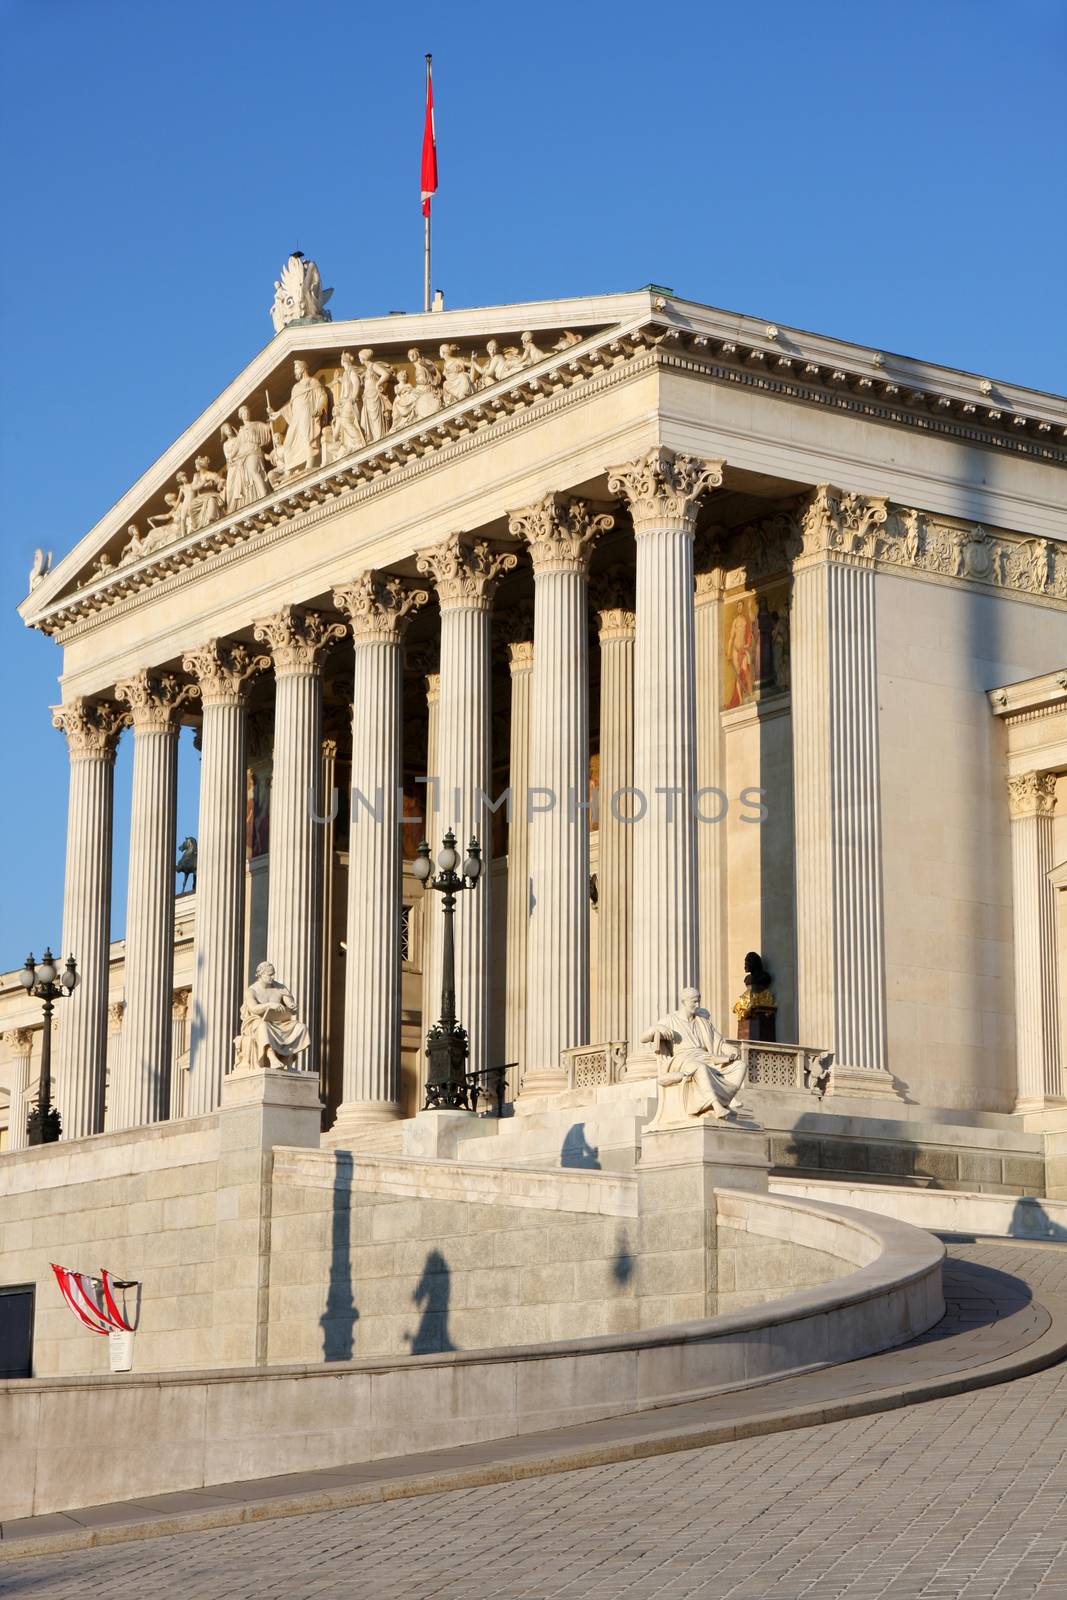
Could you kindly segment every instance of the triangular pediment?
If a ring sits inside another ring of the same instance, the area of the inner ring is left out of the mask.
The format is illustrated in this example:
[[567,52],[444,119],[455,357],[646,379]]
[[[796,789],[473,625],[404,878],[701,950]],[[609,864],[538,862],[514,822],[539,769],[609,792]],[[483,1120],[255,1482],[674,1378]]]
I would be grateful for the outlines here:
[[224,539],[234,524],[248,521],[316,475],[388,450],[396,442],[447,427],[458,414],[496,405],[502,392],[537,382],[555,367],[580,364],[593,343],[648,319],[650,293],[629,294],[285,327],[117,503],[32,590],[20,609],[27,623],[39,626],[69,599],[99,595],[101,603],[140,586],[146,568],[168,567],[197,535],[201,545]]

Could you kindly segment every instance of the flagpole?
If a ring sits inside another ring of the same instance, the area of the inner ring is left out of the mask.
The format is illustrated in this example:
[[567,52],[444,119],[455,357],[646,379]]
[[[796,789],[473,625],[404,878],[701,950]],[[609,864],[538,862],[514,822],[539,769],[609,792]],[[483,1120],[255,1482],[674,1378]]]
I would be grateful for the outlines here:
[[[424,311],[429,312],[431,308],[431,229],[430,206],[428,202],[425,207],[424,228]],[[427,100],[429,104],[432,61],[432,53],[427,53],[425,57],[426,69]]]

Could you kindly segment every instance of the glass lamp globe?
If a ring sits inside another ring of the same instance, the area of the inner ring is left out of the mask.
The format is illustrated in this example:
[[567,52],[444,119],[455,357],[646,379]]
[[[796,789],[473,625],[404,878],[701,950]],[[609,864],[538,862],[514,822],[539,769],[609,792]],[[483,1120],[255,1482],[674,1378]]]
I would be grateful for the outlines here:
[[472,838],[468,846],[468,853],[463,865],[463,875],[473,883],[479,878],[483,865],[480,852],[480,847],[476,839]]
[[432,864],[430,856],[430,848],[427,840],[423,839],[420,843],[417,854],[411,868],[413,876],[421,883],[426,883],[431,875],[432,869]]
[[34,960],[31,952],[19,974],[19,981],[26,990],[31,990],[36,980],[36,972]]
[[438,864],[442,871],[447,873],[454,870],[459,860],[459,856],[454,846],[454,838],[450,833],[445,836],[445,842],[438,856]]
[[56,965],[50,948],[46,948],[40,965],[37,969],[37,976],[42,983],[47,984],[54,982],[56,975]]
[[61,984],[66,993],[71,993],[76,986],[78,979],[75,960],[71,954],[68,958],[60,979]]

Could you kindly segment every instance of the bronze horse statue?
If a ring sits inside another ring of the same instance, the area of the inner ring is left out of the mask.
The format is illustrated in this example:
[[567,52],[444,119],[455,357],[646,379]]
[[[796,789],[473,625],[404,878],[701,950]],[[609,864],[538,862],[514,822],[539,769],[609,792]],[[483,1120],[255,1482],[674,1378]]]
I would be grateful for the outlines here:
[[197,860],[197,839],[189,835],[181,842],[179,858],[176,864],[175,872],[183,881],[178,893],[183,894],[196,890]]

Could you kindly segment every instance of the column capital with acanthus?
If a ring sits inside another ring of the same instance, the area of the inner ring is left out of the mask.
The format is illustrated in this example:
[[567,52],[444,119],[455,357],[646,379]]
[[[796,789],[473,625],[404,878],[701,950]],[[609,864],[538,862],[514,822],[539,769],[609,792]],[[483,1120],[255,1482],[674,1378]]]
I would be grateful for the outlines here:
[[330,644],[344,637],[348,628],[344,622],[333,620],[320,613],[289,605],[269,617],[258,620],[254,626],[254,637],[269,646],[276,676],[313,673],[318,670],[323,655]]
[[242,644],[216,639],[182,657],[183,669],[197,679],[204,705],[239,705],[244,702],[249,678],[271,666],[269,655],[255,653]]
[[1008,779],[1009,803],[1010,816],[1014,819],[1045,816],[1050,818],[1055,812],[1057,779],[1055,773],[1034,771]]
[[516,568],[518,558],[514,552],[501,549],[483,539],[472,539],[462,534],[452,534],[436,546],[417,552],[417,570],[432,577],[442,610],[489,610],[499,575]]
[[32,1051],[35,1030],[29,1028],[21,1027],[6,1030],[3,1035],[4,1040],[13,1055],[30,1055]]
[[125,712],[112,702],[94,702],[81,697],[69,703],[52,708],[52,724],[66,735],[71,758],[91,758],[113,760],[119,735],[125,720]]
[[842,490],[825,482],[814,489],[799,514],[800,558],[821,556],[831,552],[847,556],[874,557],[878,552],[879,531],[888,520],[888,500],[886,496],[868,496]]
[[611,494],[626,498],[636,535],[665,530],[693,533],[701,498],[707,490],[722,486],[724,464],[722,460],[704,461],[658,446],[645,456],[608,470],[608,486]]
[[173,732],[180,723],[182,708],[200,697],[199,685],[187,683],[175,675],[165,673],[157,674],[143,670],[133,677],[115,684],[115,695],[129,706],[129,717],[135,732]]
[[535,575],[553,571],[587,572],[593,546],[598,536],[614,526],[613,515],[594,513],[585,501],[553,492],[537,503],[508,514],[511,533],[524,539],[528,546]]
[[416,610],[429,602],[428,590],[418,588],[391,574],[369,570],[358,574],[351,584],[336,588],[333,593],[334,602],[349,618],[354,639],[358,642],[375,641],[395,642],[401,638]]

